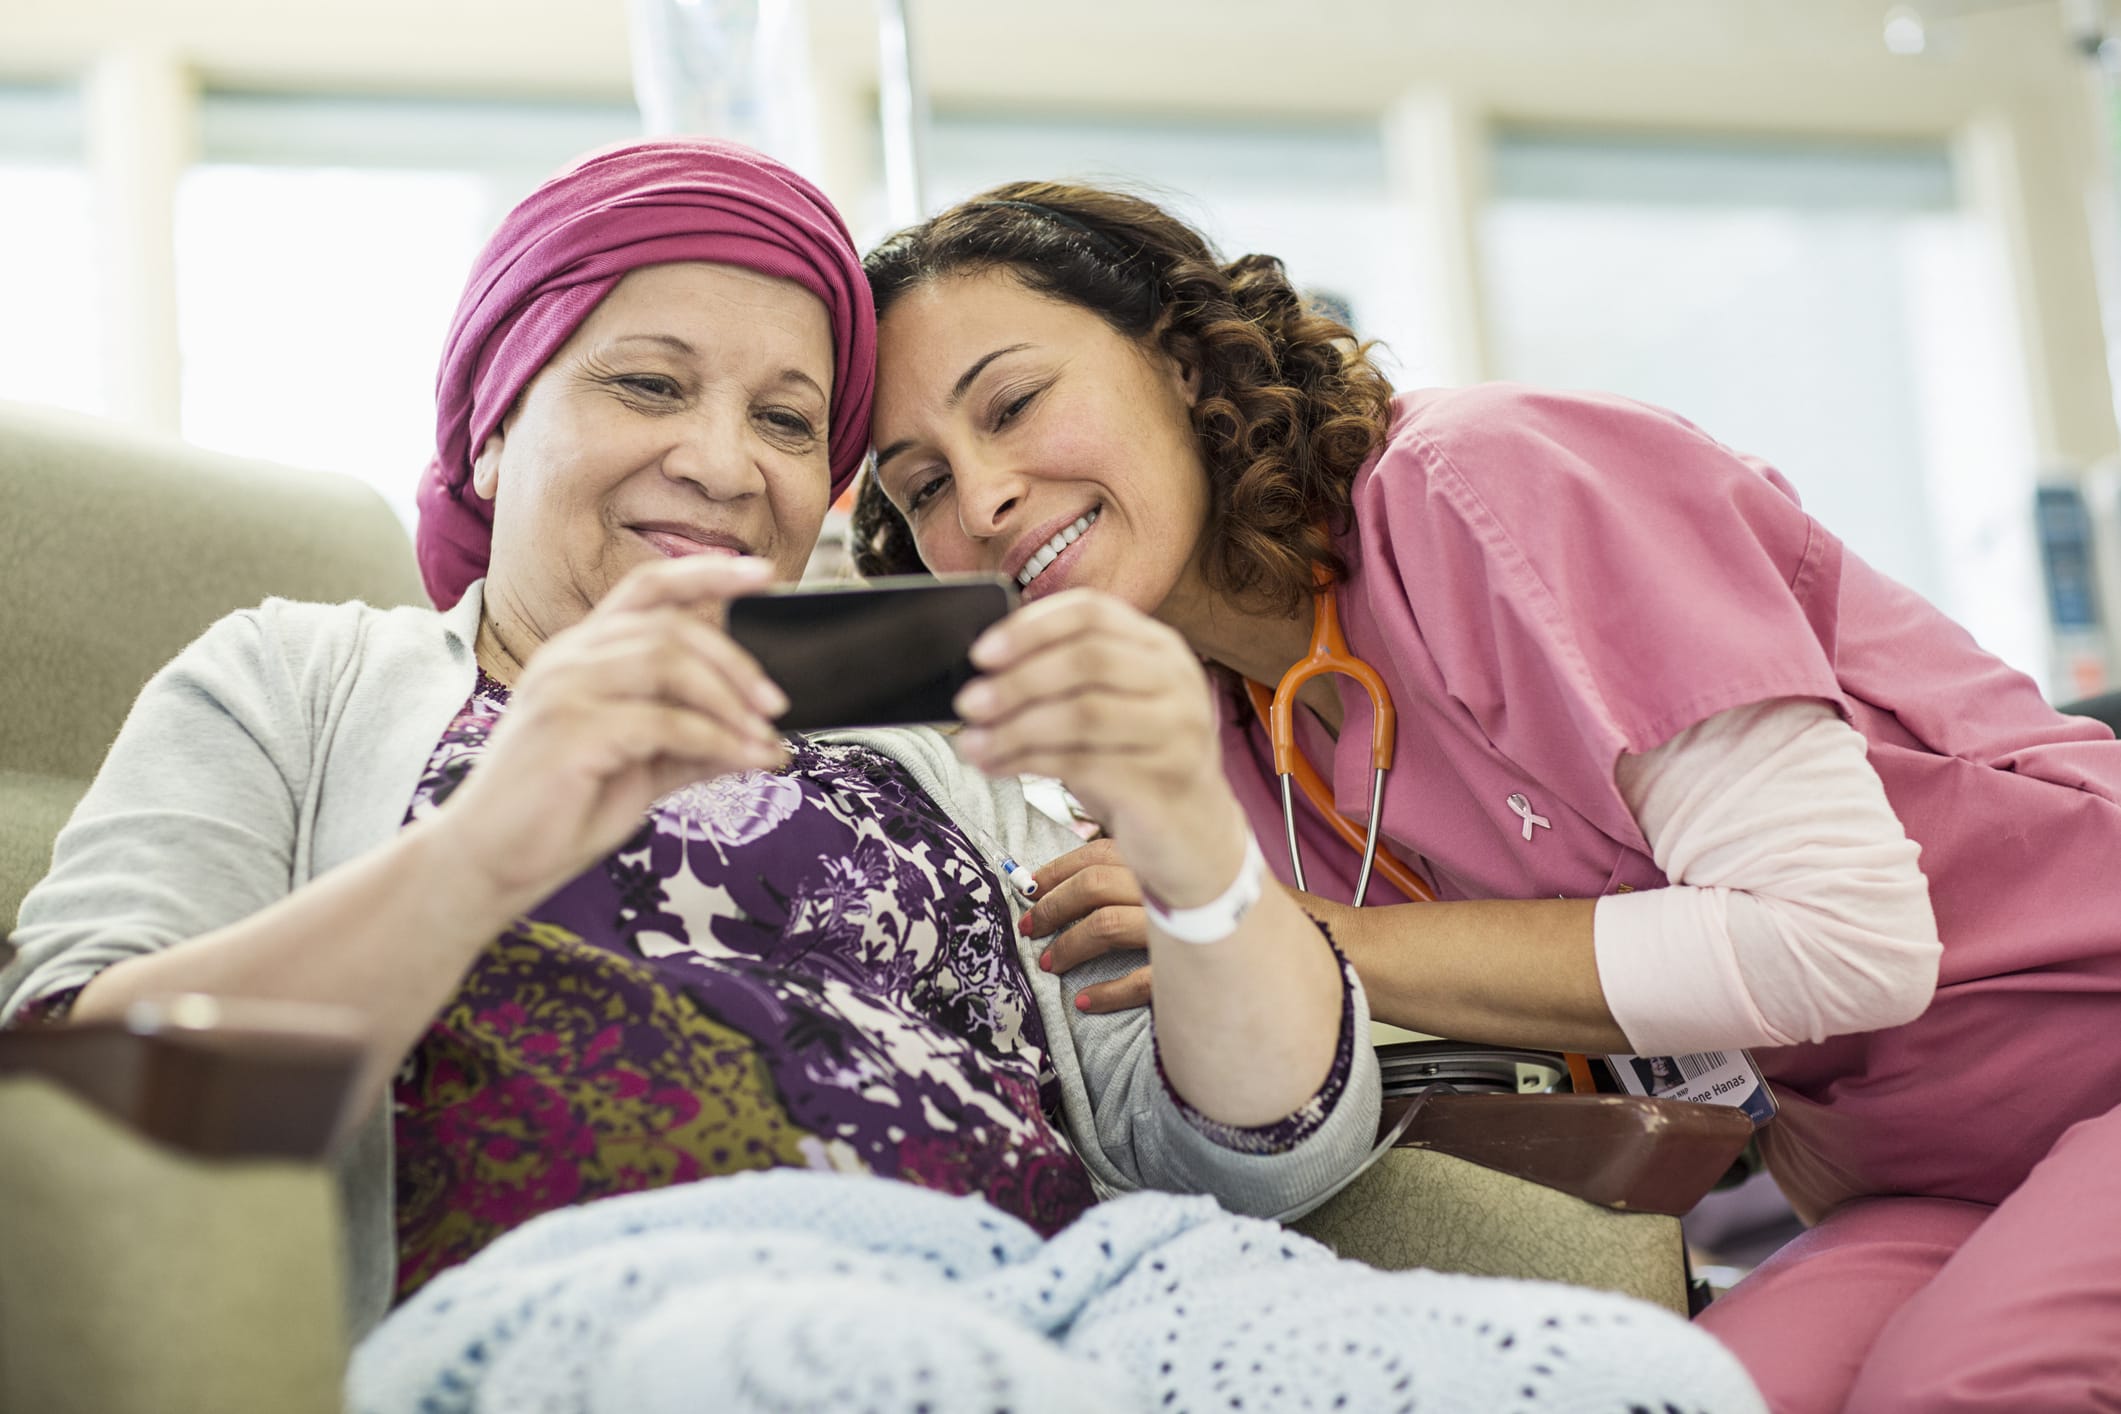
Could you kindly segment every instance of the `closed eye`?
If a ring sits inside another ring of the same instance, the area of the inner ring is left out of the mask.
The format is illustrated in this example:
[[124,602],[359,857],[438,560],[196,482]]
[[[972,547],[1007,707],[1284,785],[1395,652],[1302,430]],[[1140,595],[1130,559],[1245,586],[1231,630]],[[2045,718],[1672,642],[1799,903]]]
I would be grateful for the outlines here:
[[1008,399],[998,407],[991,420],[994,431],[1000,431],[1021,415],[1045,389],[1034,388]]
[[664,375],[647,374],[624,375],[612,380],[616,386],[635,394],[659,400],[675,399],[682,396],[682,390],[674,379]]
[[788,409],[777,408],[766,411],[762,418],[779,431],[791,437],[807,440],[816,436],[816,431],[811,422],[800,414]]
[[950,478],[947,473],[938,473],[924,480],[920,480],[907,498],[906,511],[909,517],[923,508],[924,504],[938,495],[946,488]]

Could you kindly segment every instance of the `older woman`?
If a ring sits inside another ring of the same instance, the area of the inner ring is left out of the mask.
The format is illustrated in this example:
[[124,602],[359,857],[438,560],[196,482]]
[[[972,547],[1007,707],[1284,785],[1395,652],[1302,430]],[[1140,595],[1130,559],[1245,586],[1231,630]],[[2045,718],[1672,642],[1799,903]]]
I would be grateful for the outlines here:
[[[439,378],[438,456],[422,492],[421,560],[441,613],[271,602],[220,622],[149,685],[22,913],[7,1011],[106,1018],[146,995],[179,990],[336,1002],[360,1009],[376,1038],[370,1092],[390,1098],[348,1164],[357,1311],[366,1326],[396,1297],[416,1303],[365,1346],[354,1392],[363,1408],[410,1408],[480,1386],[494,1352],[513,1352],[494,1389],[549,1388],[557,1359],[592,1397],[663,1407],[583,1375],[615,1315],[760,1265],[801,1290],[776,1338],[745,1335],[735,1313],[782,1309],[753,1289],[721,1301],[718,1408],[771,1404],[745,1381],[807,1353],[830,1377],[861,1369],[865,1390],[796,1402],[914,1407],[948,1383],[918,1362],[787,1331],[878,1296],[905,1275],[878,1254],[916,1249],[945,1283],[1004,1272],[1043,1283],[1024,1311],[1081,1315],[1144,1255],[1173,1281],[1114,1297],[1122,1314],[1159,1301],[1172,1350],[1115,1355],[1130,1389],[1182,1388],[1176,1358],[1241,1340],[1233,1322],[1180,1334],[1182,1256],[1154,1256],[1180,1232],[1227,1247],[1221,1275],[1260,1268],[1233,1218],[1141,1200],[1071,1229],[1100,1193],[1148,1186],[1211,1193],[1239,1211],[1272,1215],[1315,1198],[1356,1167],[1375,1129],[1378,1083],[1361,992],[1318,929],[1278,892],[1231,916],[1211,947],[1156,936],[1157,1013],[1103,1018],[1070,1006],[1057,978],[1021,963],[1003,856],[1037,866],[1075,843],[924,730],[784,741],[771,729],[782,695],[718,627],[727,600],[798,572],[865,447],[874,329],[867,288],[839,218],[809,184],[754,153],[674,141],[602,153],[549,182],[508,217],[481,260],[454,323]],[[1200,671],[1177,636],[1143,620],[1098,676],[1045,703],[1080,791],[1125,828],[1130,866],[1176,911],[1210,900],[1227,850],[1250,837],[1220,772]],[[993,1354],[982,1400],[1034,1379],[1011,1339],[926,1290],[893,1303]],[[1163,726],[1158,752],[1106,750],[1083,725],[1122,712]],[[682,1186],[687,1179],[777,1168],[903,1179],[898,1186],[838,1178]],[[628,1379],[689,1358],[696,1322],[626,1360]],[[735,1229],[746,1245],[685,1265],[688,1238]],[[1316,1280],[1334,1264],[1261,1228]],[[1064,1227],[1088,1267],[1040,1251]],[[1384,1347],[1363,1367],[1390,1387]],[[523,1407],[491,1389],[479,1407]]]

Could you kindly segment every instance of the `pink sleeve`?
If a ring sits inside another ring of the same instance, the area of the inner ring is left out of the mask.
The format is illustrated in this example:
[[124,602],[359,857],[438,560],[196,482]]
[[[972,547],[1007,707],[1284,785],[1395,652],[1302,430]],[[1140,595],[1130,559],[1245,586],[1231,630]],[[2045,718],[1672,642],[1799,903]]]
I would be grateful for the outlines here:
[[1674,415],[1626,399],[1491,385],[1410,398],[1375,471],[1355,492],[1364,570],[1393,580],[1370,591],[1411,609],[1415,634],[1439,673],[1442,690],[1469,710],[1490,741],[1535,780],[1624,841],[1637,833],[1614,788],[1613,767],[1621,752],[1642,753],[1719,711],[1777,698],[1813,697],[1843,709],[1832,656],[1841,563],[1841,545],[1805,513],[1784,481]]
[[1679,1053],[1741,1045],[1784,1045],[1903,1024],[1921,1013],[1933,992],[1942,951],[1916,847],[1894,815],[1859,734],[1816,701],[1781,700],[1721,713],[1645,753],[1622,756],[1616,772],[1618,786],[1672,887],[1600,898],[1593,933],[1599,974],[1613,1015],[1638,1054]]

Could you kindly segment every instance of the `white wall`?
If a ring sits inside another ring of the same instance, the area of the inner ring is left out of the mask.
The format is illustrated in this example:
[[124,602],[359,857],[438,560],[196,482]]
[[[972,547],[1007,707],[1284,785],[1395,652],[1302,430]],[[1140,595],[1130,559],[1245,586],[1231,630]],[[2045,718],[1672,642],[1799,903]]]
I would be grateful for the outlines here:
[[[2081,467],[2119,448],[2085,212],[2098,161],[2086,84],[2064,54],[2060,20],[2052,2],[2003,7],[1937,28],[1934,54],[1909,60],[1885,52],[1878,0],[1336,0],[1300,11],[1280,0],[1077,0],[1063,8],[994,0],[911,0],[923,72],[938,107],[1379,119],[1413,98],[1476,132],[1489,120],[1696,131],[1938,136],[1980,144],[1978,197],[2007,236],[2021,312],[2035,437],[2046,460]],[[185,140],[172,104],[186,85],[623,98],[630,90],[624,0],[20,0],[0,8],[0,77],[44,78],[97,71],[131,76],[112,106],[165,114],[156,150],[106,158],[151,169]],[[811,0],[828,189],[853,199],[869,186],[874,50],[867,0]],[[1417,237],[1419,256],[1462,278],[1468,245],[1434,234]],[[1454,332],[1466,375],[1482,371],[1477,314]],[[1479,194],[1476,169],[1423,173],[1462,197]],[[1436,162],[1451,146],[1407,144],[1408,161]],[[134,250],[124,277],[153,279]],[[1438,219],[1466,216],[1454,200]]]
[[[1944,138],[1961,146],[1968,190],[2003,239],[2017,301],[2032,434],[2044,463],[2076,469],[2120,451],[2086,212],[2101,172],[2088,84],[2067,55],[2054,3],[2005,6],[1936,28],[1934,53],[1913,60],[1888,54],[1881,40],[1878,0],[1333,0],[1300,11],[1283,0],[1075,0],[1063,8],[988,0],[911,0],[924,75],[938,108],[1352,119],[1387,122],[1404,192],[1421,192],[1427,208],[1410,214],[1409,255],[1434,285],[1472,299],[1485,128],[1494,121],[1644,130]],[[0,8],[0,79],[98,74],[103,84],[89,115],[94,152],[114,211],[150,210],[189,140],[185,103],[198,86],[625,98],[630,86],[624,0],[19,0]],[[872,186],[874,44],[867,0],[811,0],[826,186],[855,200]],[[168,272],[157,265],[152,221],[104,259],[159,348],[167,342]],[[1477,377],[1488,367],[1481,310],[1467,302],[1438,315],[1450,374]],[[169,416],[168,359],[144,348],[128,404],[149,420]]]

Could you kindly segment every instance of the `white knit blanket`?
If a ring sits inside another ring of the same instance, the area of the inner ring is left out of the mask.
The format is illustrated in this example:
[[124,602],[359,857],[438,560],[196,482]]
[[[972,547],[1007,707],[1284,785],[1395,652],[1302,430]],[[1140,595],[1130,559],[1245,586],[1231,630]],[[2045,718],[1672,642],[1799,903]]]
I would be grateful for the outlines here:
[[1645,1302],[1557,1285],[1365,1268],[1267,1222],[1230,1216],[1206,1198],[1141,1193],[1103,1203],[1050,1242],[978,1199],[950,1197],[881,1179],[780,1170],[726,1177],[556,1212],[531,1222],[427,1286],[358,1347],[348,1377],[349,1408],[357,1414],[741,1414],[751,1411],[875,1411],[879,1414],[1087,1414],[1296,1411],[1665,1414],[1737,1414],[1766,1408],[1735,1360],[1703,1332]]

